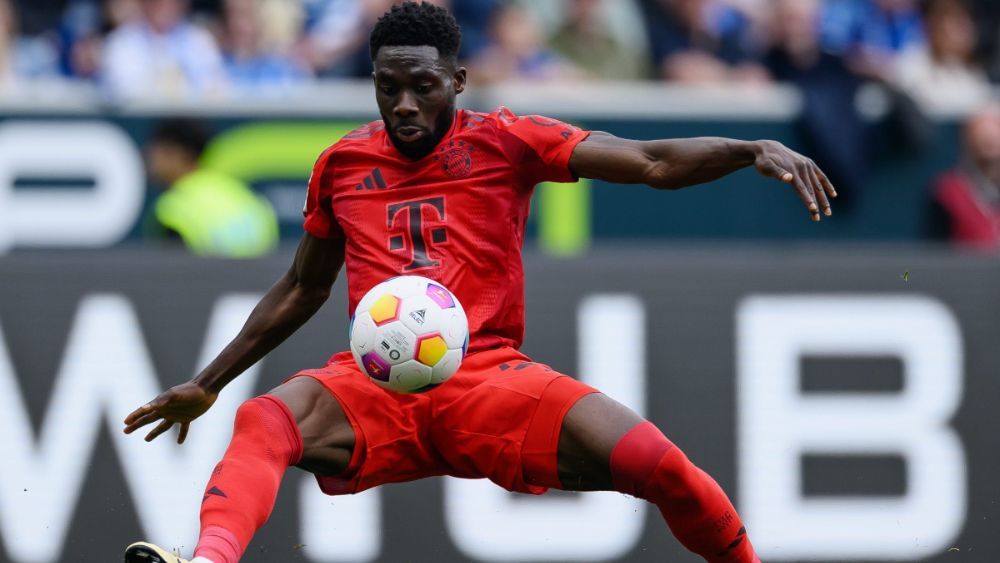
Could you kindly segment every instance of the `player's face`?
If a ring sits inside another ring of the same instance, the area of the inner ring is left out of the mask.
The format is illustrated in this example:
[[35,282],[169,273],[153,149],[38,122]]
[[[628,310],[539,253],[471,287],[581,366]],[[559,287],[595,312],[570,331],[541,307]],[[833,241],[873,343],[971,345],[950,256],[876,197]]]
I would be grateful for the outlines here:
[[456,95],[464,90],[466,78],[466,70],[439,56],[437,48],[430,46],[387,46],[380,49],[374,61],[374,78],[377,103],[391,141],[402,154],[410,158],[418,159],[431,153],[450,128],[454,119]]

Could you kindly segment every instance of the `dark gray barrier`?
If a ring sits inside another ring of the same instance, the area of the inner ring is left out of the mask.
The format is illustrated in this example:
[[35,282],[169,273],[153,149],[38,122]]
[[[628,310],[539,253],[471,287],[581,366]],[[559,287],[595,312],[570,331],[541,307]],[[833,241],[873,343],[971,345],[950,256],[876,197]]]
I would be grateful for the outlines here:
[[[527,260],[528,355],[594,383],[647,415],[732,494],[765,561],[997,561],[1000,454],[995,402],[1000,395],[1000,263],[993,259],[894,250],[852,253],[814,249],[691,251],[607,249],[573,261]],[[301,331],[225,392],[212,412],[195,424],[184,447],[119,435],[121,417],[165,386],[185,380],[236,332],[256,298],[287,268],[288,255],[258,262],[217,262],[153,252],[93,254],[15,254],[0,262],[0,561],[117,561],[125,544],[146,537],[190,550],[203,483],[227,443],[235,405],[347,345],[342,281],[331,303]],[[304,473],[292,471],[286,479],[274,514],[248,550],[246,561],[390,561],[535,560],[694,561],[668,534],[655,511],[617,494],[514,496],[482,482],[437,479],[383,488],[357,497],[323,497]]]

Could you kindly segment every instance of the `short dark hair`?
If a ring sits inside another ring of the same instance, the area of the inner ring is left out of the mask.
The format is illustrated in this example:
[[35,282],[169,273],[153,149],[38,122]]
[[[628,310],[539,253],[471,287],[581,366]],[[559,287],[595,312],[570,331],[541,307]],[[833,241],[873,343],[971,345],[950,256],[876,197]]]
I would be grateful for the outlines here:
[[456,20],[446,9],[426,2],[419,3],[408,1],[394,6],[378,19],[370,34],[369,43],[371,59],[375,59],[380,48],[384,46],[432,46],[438,49],[439,57],[454,59],[458,55],[461,39],[461,32]]
[[181,148],[196,158],[200,157],[211,137],[210,132],[202,123],[194,119],[186,118],[173,118],[162,121],[158,124],[150,137],[150,144],[166,144]]

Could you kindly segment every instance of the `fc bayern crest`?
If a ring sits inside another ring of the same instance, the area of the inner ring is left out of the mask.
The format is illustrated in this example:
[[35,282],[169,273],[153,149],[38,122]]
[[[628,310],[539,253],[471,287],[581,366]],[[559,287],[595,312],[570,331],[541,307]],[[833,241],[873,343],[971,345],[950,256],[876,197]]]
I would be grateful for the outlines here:
[[440,148],[434,159],[442,164],[442,168],[446,175],[452,178],[461,178],[467,176],[473,169],[472,154],[474,147],[464,141],[452,141]]

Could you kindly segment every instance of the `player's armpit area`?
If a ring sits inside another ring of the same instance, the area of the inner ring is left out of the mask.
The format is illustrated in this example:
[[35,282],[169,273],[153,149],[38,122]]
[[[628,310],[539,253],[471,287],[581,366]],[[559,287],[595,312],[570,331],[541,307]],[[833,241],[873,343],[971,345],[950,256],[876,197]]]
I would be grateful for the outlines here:
[[322,287],[328,289],[333,285],[340,270],[344,263],[345,247],[344,240],[340,238],[322,239],[305,232],[300,242],[291,269],[290,273],[296,285],[311,287]]

